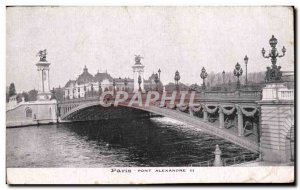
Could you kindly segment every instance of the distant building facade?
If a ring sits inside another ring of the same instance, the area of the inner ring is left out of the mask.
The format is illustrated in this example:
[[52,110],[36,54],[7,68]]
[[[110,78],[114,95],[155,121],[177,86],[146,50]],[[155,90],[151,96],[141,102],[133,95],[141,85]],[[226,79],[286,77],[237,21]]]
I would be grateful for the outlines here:
[[133,79],[125,78],[114,78],[109,74],[107,72],[100,72],[98,71],[94,76],[88,72],[88,68],[85,66],[83,70],[82,74],[80,74],[76,80],[69,80],[64,87],[64,98],[67,99],[82,98],[91,95],[99,94],[103,92],[104,91],[113,91],[115,87],[116,92],[117,91],[126,91],[130,92],[133,91]]
[[[139,85],[138,82],[138,77],[136,69],[137,68],[133,68],[136,80],[129,78],[114,78],[107,72],[98,72],[94,75],[90,74],[87,67],[85,66],[82,73],[78,77],[76,80],[69,80],[65,85],[63,89],[64,91],[64,99],[71,99],[82,98],[95,95],[100,94],[104,91],[118,91],[135,92]],[[156,84],[154,79],[155,75],[154,73],[146,80],[141,76],[141,91],[143,92],[147,91],[156,90]],[[158,84],[158,88],[161,92],[163,88],[161,83],[159,80]]]

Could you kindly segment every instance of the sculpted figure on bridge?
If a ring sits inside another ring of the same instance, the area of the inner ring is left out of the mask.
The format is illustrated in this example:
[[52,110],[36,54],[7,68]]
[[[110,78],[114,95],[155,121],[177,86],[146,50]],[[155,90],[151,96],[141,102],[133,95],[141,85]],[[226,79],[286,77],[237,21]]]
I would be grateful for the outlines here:
[[44,50],[40,50],[37,54],[38,55],[35,55],[40,57],[40,61],[44,62],[48,61],[46,59],[47,54],[47,50],[45,48]]
[[141,64],[141,62],[140,62],[143,57],[142,57],[139,55],[135,55],[135,64]]

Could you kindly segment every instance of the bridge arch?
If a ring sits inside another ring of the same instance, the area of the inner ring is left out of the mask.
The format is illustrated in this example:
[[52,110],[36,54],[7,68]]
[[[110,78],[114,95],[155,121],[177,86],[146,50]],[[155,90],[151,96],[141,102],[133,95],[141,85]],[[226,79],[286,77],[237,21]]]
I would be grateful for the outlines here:
[[[259,151],[259,147],[257,143],[251,141],[230,132],[223,128],[219,128],[213,125],[207,121],[203,121],[202,119],[195,116],[191,116],[190,114],[170,109],[153,106],[140,106],[136,104],[129,106],[126,104],[119,104],[118,106],[126,107],[135,109],[156,114],[171,118],[176,120],[187,124],[195,128],[199,129],[205,133],[219,137],[249,150],[258,153]],[[83,104],[73,107],[65,114],[61,116],[61,120],[68,120],[68,117],[74,113],[87,108],[95,106],[101,106],[99,101],[93,102],[87,102]]]

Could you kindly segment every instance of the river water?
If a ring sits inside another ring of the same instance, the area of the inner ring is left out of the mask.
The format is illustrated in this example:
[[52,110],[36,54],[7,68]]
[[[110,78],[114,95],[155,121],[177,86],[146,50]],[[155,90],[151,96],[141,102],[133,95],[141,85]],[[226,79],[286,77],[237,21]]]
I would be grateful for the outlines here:
[[219,144],[223,158],[238,156],[250,152],[231,143],[222,139],[206,134],[187,125],[165,117],[158,118],[127,120],[111,120],[56,124],[52,125],[34,126],[18,128],[8,128],[6,136],[7,145],[6,150],[7,154],[7,167],[114,167],[145,166],[155,167],[164,166],[188,166],[193,163],[210,160],[214,158],[215,145]]

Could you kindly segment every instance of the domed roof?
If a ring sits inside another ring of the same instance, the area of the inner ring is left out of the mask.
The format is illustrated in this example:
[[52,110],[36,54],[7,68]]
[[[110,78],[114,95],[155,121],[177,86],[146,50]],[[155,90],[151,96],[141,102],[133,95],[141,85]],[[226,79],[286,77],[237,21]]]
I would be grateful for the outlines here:
[[88,71],[87,67],[85,65],[85,67],[82,74],[80,75],[79,76],[77,80],[76,81],[78,85],[85,84],[90,82],[94,82],[94,78],[93,75],[91,75]]
[[97,82],[101,82],[106,79],[111,82],[113,81],[113,80],[112,76],[107,73],[108,72],[102,73],[101,73],[98,71],[94,78],[94,81]]
[[69,86],[74,85],[75,85],[76,81],[74,80],[70,80],[66,83],[65,88],[71,87]]

